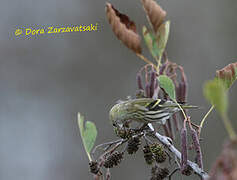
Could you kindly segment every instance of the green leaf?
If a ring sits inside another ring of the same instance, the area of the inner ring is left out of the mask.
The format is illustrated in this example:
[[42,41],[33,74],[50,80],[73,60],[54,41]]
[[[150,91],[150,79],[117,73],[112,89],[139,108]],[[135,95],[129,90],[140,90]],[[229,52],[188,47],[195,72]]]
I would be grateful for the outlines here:
[[84,118],[79,112],[78,115],[78,124],[80,131],[81,136],[83,143],[85,149],[89,159],[91,161],[90,153],[94,145],[96,138],[97,134],[97,130],[95,124],[93,122],[87,121],[86,120],[85,127],[84,126]]
[[216,76],[217,78],[222,80],[225,86],[226,90],[228,90],[233,84],[237,78],[237,61],[236,63],[232,63],[228,65],[222,69],[217,71],[216,74]]
[[155,35],[151,32],[149,32],[149,31],[144,25],[143,28],[143,36],[146,44],[150,52],[155,59],[160,56],[158,55],[160,54],[159,51],[158,46],[157,44]]
[[159,52],[159,53],[160,58],[163,54],[164,50],[165,50],[169,35],[170,25],[170,21],[166,21],[166,22],[162,24],[159,28],[157,32],[157,40]]
[[175,87],[173,82],[168,76],[164,75],[160,75],[158,78],[159,83],[160,87],[164,89],[167,94],[168,94],[171,99],[175,101],[176,100]]
[[226,91],[225,85],[222,80],[218,79],[214,79],[214,80],[209,81],[205,83],[203,91],[204,91],[204,95],[209,102],[216,107],[216,108],[222,116],[225,116],[226,112],[227,112],[228,104],[227,92]]
[[161,24],[157,32],[157,34],[154,34],[148,30],[144,25],[143,30],[143,34],[145,42],[148,48],[152,55],[155,59],[161,59],[161,58],[166,47],[167,41],[168,41],[170,25],[170,21],[166,21],[165,23]]

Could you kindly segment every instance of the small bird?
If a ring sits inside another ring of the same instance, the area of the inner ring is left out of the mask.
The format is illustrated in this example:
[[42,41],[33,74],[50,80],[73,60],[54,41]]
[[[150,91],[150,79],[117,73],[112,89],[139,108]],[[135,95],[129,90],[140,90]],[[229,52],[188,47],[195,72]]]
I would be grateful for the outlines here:
[[[145,124],[146,123],[150,123],[157,122],[155,123],[165,124],[167,119],[168,119],[175,113],[179,111],[180,111],[180,109],[176,103],[170,100],[155,99],[149,98],[140,98],[138,99],[133,99],[125,101],[120,101],[115,105],[114,105],[110,111],[110,121],[114,124],[112,125],[117,127],[117,126],[121,127],[134,121]],[[199,108],[196,106],[183,105],[181,102],[180,105],[183,109],[188,109]]]

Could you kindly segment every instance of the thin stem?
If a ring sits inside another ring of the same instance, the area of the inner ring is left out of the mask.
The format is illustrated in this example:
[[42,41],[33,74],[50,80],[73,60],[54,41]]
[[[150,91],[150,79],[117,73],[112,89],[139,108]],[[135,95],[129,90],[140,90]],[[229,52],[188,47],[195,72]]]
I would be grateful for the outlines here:
[[141,54],[136,53],[137,56],[147,63],[152,65],[156,68],[157,68],[153,63]]
[[86,152],[88,156],[89,161],[91,162],[92,160],[91,156],[89,152]]
[[[226,129],[229,135],[230,139],[234,140],[237,136],[226,114],[224,114],[223,116],[222,114],[222,119]],[[215,106],[213,104],[202,120],[200,124],[198,132],[200,138],[201,130],[206,119],[210,113],[211,113]]]
[[185,119],[188,119],[183,109],[180,105],[175,99],[174,101],[177,105],[181,111]]
[[157,57],[155,58],[157,62],[157,72],[159,72],[159,69],[161,65],[161,55],[158,60]]
[[206,113],[201,122],[199,128],[198,133],[200,138],[201,130],[206,119],[210,113],[211,113],[215,106],[213,104],[207,113]]
[[235,140],[237,137],[235,132],[233,128],[232,127],[231,123],[228,118],[226,114],[225,113],[222,117],[223,122],[228,133],[231,140]]

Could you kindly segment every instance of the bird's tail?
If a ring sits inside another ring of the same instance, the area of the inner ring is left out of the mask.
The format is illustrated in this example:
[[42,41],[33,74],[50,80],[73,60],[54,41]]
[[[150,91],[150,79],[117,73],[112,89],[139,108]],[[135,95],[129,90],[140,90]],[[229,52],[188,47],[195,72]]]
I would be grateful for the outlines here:
[[198,106],[188,105],[182,105],[180,106],[184,109],[199,109],[199,107]]
[[184,109],[199,109],[199,107],[198,106],[188,105],[187,106],[186,102],[178,102],[179,105]]
[[[180,106],[184,109],[199,109],[199,107],[198,106],[188,105],[181,105],[180,103]],[[174,108],[178,108],[180,107],[176,104],[172,105],[166,105],[168,106],[164,105],[162,107],[166,108],[164,107]]]
[[179,108],[179,104],[183,109],[196,109],[200,108],[197,106],[189,105],[184,102],[179,102],[178,101],[178,106],[177,103],[176,103],[172,101],[168,101],[164,104],[158,105],[161,107],[168,108],[166,107],[171,108],[176,108],[174,109]]

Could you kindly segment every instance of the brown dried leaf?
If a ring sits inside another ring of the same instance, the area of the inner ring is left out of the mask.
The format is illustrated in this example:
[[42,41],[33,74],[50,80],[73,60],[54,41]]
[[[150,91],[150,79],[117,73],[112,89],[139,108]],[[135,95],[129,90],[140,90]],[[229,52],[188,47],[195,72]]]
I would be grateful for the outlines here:
[[136,30],[136,26],[134,22],[129,19],[129,17],[124,14],[121,13],[113,7],[113,5],[109,3],[107,3],[106,6],[106,15],[111,26],[113,31],[119,40],[121,40],[128,48],[132,50],[136,53],[141,54],[142,50],[141,49],[141,39],[139,35],[137,34]]
[[237,78],[237,61],[236,63],[232,63],[223,68],[223,69],[216,71],[216,74],[217,78],[223,80],[225,84],[227,89],[231,87],[231,86]]
[[166,16],[166,11],[165,11],[153,0],[141,0],[146,13],[149,20],[152,25],[155,32],[157,32],[158,29],[163,22]]

